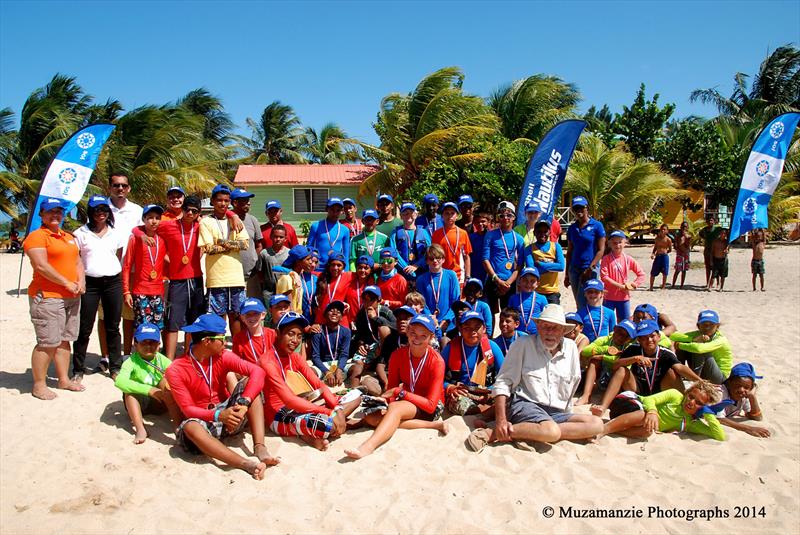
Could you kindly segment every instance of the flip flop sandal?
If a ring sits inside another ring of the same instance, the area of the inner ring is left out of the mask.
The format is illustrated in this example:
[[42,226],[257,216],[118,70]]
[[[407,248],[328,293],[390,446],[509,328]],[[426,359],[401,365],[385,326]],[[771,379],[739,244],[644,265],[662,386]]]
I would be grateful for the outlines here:
[[472,431],[467,439],[467,444],[470,449],[479,454],[488,444],[492,433],[486,428],[479,428]]
[[533,452],[537,451],[535,447],[532,443],[526,441],[518,440],[514,440],[512,443],[514,447],[520,450],[529,452]]

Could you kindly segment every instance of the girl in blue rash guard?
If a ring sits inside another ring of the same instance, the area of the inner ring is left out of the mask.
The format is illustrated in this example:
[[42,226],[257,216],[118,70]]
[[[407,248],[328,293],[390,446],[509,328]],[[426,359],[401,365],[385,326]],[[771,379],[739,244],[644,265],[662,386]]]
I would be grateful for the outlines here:
[[610,334],[613,330],[616,324],[616,315],[614,310],[602,305],[604,290],[604,284],[599,279],[591,279],[584,284],[583,290],[585,297],[586,305],[578,309],[577,313],[581,318],[584,325],[583,332],[591,342],[600,337]]
[[512,295],[509,299],[508,307],[517,310],[520,316],[520,330],[528,334],[536,334],[537,331],[534,319],[540,316],[543,309],[548,303],[546,298],[542,295],[535,292],[536,288],[538,284],[539,274],[537,269],[528,267],[522,270],[518,285],[518,292]]

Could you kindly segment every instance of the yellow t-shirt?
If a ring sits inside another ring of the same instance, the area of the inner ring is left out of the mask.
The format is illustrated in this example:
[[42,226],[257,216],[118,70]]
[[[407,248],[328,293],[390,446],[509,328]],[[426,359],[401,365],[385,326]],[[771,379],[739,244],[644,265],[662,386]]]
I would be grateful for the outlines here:
[[[244,287],[245,283],[243,269],[238,250],[217,254],[205,254],[206,288]],[[207,245],[213,245],[217,239],[234,240],[242,240],[246,249],[249,240],[249,236],[245,229],[238,233],[231,229],[228,219],[218,220],[213,215],[201,219],[199,227],[198,246],[203,247]]]

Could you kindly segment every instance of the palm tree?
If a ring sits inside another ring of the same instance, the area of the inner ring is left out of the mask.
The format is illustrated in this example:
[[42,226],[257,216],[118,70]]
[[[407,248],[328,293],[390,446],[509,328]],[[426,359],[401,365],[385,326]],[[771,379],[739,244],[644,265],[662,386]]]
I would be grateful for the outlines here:
[[3,170],[0,174],[0,188],[2,192],[0,196],[0,211],[12,217],[17,216],[17,207],[13,196],[19,192],[21,188],[18,177],[12,172],[17,166],[16,144],[17,140],[17,133],[13,128],[14,120],[13,111],[7,107],[0,110],[0,164]]
[[301,153],[304,139],[299,120],[291,106],[282,104],[278,101],[274,101],[264,109],[258,122],[248,117],[247,122],[252,131],[252,137],[243,139],[247,155],[243,161],[259,164],[292,163],[305,163],[305,159]]
[[400,194],[418,179],[421,170],[427,162],[440,158],[469,157],[475,141],[489,137],[497,132],[499,124],[498,118],[480,97],[465,95],[462,90],[464,75],[458,67],[445,67],[423,78],[410,94],[393,93],[386,96],[381,103],[377,121],[373,126],[381,141],[379,148],[361,144],[366,156],[373,158],[380,164],[381,170],[367,177],[360,189],[360,195],[374,195],[377,190]]
[[687,192],[677,188],[677,181],[662,170],[656,163],[645,160],[637,160],[627,151],[622,143],[610,150],[601,139],[594,135],[584,135],[571,161],[564,187],[566,193],[587,198],[591,215],[604,222],[607,228],[624,228],[636,222],[645,220],[649,212],[655,208],[658,202],[682,196]]
[[176,106],[188,110],[194,114],[199,115],[204,117],[204,124],[203,135],[205,139],[212,140],[219,144],[224,144],[229,141],[234,125],[229,114],[225,112],[221,99],[215,96],[211,95],[209,91],[204,88],[199,88],[188,93],[183,97],[177,101]]
[[323,164],[339,164],[362,161],[364,160],[358,150],[359,142],[348,137],[344,130],[334,123],[326,123],[318,133],[311,126],[305,129],[305,142],[302,150],[309,162]]
[[566,83],[557,77],[537,74],[501,87],[489,97],[488,102],[499,118],[501,123],[500,132],[511,141],[524,140],[531,142],[538,142],[550,128],[563,119],[574,117],[575,108],[581,96],[574,84]]

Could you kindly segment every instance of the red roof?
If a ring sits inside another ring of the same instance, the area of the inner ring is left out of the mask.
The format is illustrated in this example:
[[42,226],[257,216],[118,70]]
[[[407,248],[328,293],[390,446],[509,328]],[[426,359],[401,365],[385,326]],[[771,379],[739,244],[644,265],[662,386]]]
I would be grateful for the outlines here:
[[299,185],[310,184],[333,185],[346,185],[359,186],[365,178],[379,170],[378,166],[343,164],[345,165],[323,165],[319,164],[303,165],[287,165],[278,164],[274,165],[239,165],[234,181],[235,185]]

